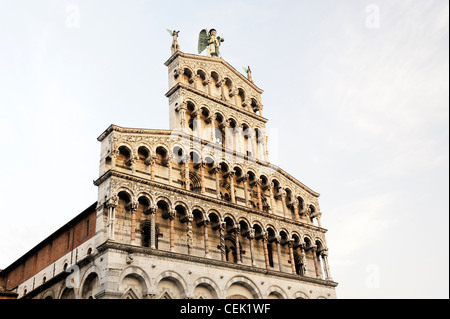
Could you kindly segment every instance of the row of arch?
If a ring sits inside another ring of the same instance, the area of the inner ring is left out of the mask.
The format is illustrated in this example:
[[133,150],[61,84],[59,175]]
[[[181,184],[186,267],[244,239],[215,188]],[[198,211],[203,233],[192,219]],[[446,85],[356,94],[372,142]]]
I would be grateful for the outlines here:
[[194,70],[187,66],[183,66],[174,70],[174,78],[183,83],[193,87],[210,95],[219,98],[224,101],[242,108],[243,110],[255,113],[262,116],[261,111],[263,107],[258,97],[247,93],[245,89],[241,86],[236,85],[232,78],[228,76],[223,76],[217,71],[213,70],[208,72],[201,68]]
[[[235,204],[239,204],[270,213],[277,213],[285,217],[313,224],[317,222],[319,228],[321,214],[314,204],[306,201],[306,197],[289,186],[282,186],[279,179],[271,173],[271,169],[267,167],[267,171],[258,171],[252,167],[246,167],[239,163],[231,163],[225,159],[216,160],[216,156],[208,154],[204,155],[199,150],[193,149],[186,151],[186,147],[176,143],[170,150],[166,145],[158,145],[152,151],[148,144],[142,143],[133,147],[127,143],[122,142],[118,146],[114,159],[114,166],[150,174],[151,179],[155,179],[155,165],[158,165],[160,181],[166,181],[170,184],[178,180],[179,186],[187,190],[212,196]],[[174,171],[179,171],[178,175],[174,175]]]
[[127,189],[120,189],[117,194],[107,204],[108,208],[107,233],[109,237],[120,241],[152,248],[177,252],[257,267],[262,267],[295,274],[314,277],[327,280],[331,280],[327,258],[327,248],[322,238],[308,234],[302,234],[295,230],[288,231],[285,227],[279,229],[270,223],[263,224],[259,221],[251,221],[244,216],[237,217],[229,213],[221,213],[213,209],[206,211],[201,207],[196,205],[192,207],[181,201],[173,203],[166,197],[160,196],[153,200],[149,194],[138,194],[136,201]]
[[[204,299],[309,299],[308,293],[298,290],[294,292],[289,292],[277,285],[272,285],[263,291],[257,286],[253,280],[245,276],[237,275],[229,279],[223,284],[219,285],[215,280],[204,276],[196,278],[190,285],[177,271],[167,270],[161,272],[158,276],[151,278],[143,268],[135,266],[129,266],[122,271],[117,280],[118,285],[117,290],[113,297],[127,299],[140,299],[144,298],[165,299],[183,299],[187,298]],[[59,289],[53,288],[48,289],[41,294],[41,299],[97,299],[101,286],[105,286],[100,272],[97,267],[92,266],[85,272],[79,288],[63,286]],[[317,299],[326,299],[326,296],[318,296]]]
[[259,127],[254,127],[244,120],[240,121],[233,115],[225,115],[221,110],[212,110],[208,105],[197,105],[194,100],[186,99],[181,106],[175,103],[175,109],[179,115],[179,123],[182,130],[191,134],[199,138],[205,139],[248,156],[254,157],[264,161],[268,161],[268,154],[265,128]]

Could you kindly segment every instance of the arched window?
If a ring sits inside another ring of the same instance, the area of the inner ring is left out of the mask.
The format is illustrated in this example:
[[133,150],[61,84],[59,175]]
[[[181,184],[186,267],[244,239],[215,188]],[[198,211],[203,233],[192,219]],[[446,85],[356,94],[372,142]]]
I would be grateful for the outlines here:
[[118,150],[119,151],[116,160],[116,165],[122,167],[124,167],[129,168],[127,167],[131,165],[130,159],[131,161],[131,153],[130,149],[125,146],[120,146]]

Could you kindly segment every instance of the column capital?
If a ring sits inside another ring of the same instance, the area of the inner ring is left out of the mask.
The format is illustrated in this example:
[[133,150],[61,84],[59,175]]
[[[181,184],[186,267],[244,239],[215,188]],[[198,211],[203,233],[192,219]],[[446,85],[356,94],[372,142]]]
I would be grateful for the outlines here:
[[237,225],[232,229],[232,233],[234,233],[238,234],[240,231],[240,225],[239,224]]
[[112,195],[106,202],[106,206],[109,207],[117,207],[119,198],[118,197],[117,195]]
[[215,87],[220,87],[226,82],[222,79],[220,80],[215,84],[217,86]]
[[292,239],[288,239],[287,241],[286,239],[286,244],[291,248],[293,248],[294,242]]
[[329,256],[328,255],[328,250],[329,249],[325,248],[317,252],[322,256],[325,257]]
[[232,89],[229,91],[229,96],[232,97],[238,94],[238,89],[236,88]]
[[144,163],[147,165],[154,165],[156,162],[156,156],[152,155],[151,155],[147,157]]
[[179,112],[182,111],[186,111],[187,109],[187,102],[185,101],[184,100],[181,104],[176,107],[175,106],[175,111]]
[[245,183],[248,179],[249,177],[249,175],[247,174],[243,174],[242,176],[238,178],[238,182],[242,182],[241,181]]
[[170,218],[168,219],[172,220],[174,219],[176,215],[176,211],[172,210],[167,212],[164,215],[165,218]]
[[139,204],[139,202],[137,201],[132,201],[130,205],[130,209],[132,212],[136,212],[138,208]]
[[268,232],[263,232],[261,235],[261,237],[264,242],[268,242]]
[[226,229],[226,222],[222,221],[220,222],[219,223],[219,228],[222,232],[223,231]]
[[215,166],[214,166],[210,169],[210,173],[212,174],[216,174],[219,173],[220,169],[221,168],[217,165]]
[[174,72],[174,78],[178,78],[179,76],[184,74],[184,69],[175,69]]

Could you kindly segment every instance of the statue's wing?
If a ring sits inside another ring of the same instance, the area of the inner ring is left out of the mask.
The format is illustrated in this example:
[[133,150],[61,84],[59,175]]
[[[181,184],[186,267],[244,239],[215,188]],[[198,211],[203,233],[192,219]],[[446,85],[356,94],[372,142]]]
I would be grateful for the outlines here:
[[198,52],[199,54],[207,47],[208,43],[209,36],[207,30],[208,29],[204,29],[200,31],[198,42]]
[[244,67],[243,66],[243,70],[246,72],[244,73],[248,73],[248,68]]
[[169,33],[172,37],[173,36],[173,32],[171,30],[167,29],[166,29]]

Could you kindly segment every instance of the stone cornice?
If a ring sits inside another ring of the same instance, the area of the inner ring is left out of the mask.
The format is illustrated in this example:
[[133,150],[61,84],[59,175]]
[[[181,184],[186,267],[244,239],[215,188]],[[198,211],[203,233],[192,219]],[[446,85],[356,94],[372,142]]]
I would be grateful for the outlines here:
[[221,200],[216,198],[192,192],[173,186],[139,177],[112,169],[111,169],[106,172],[98,179],[94,183],[95,186],[99,186],[104,182],[111,177],[120,178],[139,183],[155,187],[187,196],[214,203],[220,205],[230,207],[242,211],[282,222],[296,225],[303,228],[322,233],[326,233],[327,229],[313,225],[303,223],[303,222],[264,212],[240,205]]
[[242,80],[248,85],[254,89],[261,95],[264,91],[256,86],[256,85],[239,72],[232,66],[223,59],[222,58],[210,57],[193,54],[185,53],[180,51],[176,51],[163,65],[167,66],[175,60],[178,56],[182,57],[211,62],[220,63],[222,64],[229,69],[237,76]]
[[122,133],[143,134],[165,135],[170,135],[172,131],[173,130],[155,129],[133,128],[127,128],[123,127],[113,124],[112,124],[96,139],[101,142],[104,139],[113,131],[114,131]]
[[235,106],[235,105],[232,104],[224,101],[218,98],[196,89],[185,84],[180,82],[177,82],[165,95],[166,97],[170,97],[176,91],[181,88],[186,90],[204,97],[217,103],[227,107],[230,108],[235,111],[251,117],[259,121],[262,121],[263,123],[267,123],[268,119],[265,118],[256,114]]
[[99,245],[97,248],[99,252],[110,250],[124,251],[128,253],[133,253],[156,256],[171,259],[176,259],[184,261],[198,263],[231,269],[256,273],[266,275],[286,278],[304,282],[313,283],[319,285],[330,287],[335,287],[339,284],[333,281],[329,281],[321,279],[302,276],[290,273],[281,272],[275,270],[256,267],[228,262],[197,256],[189,255],[173,252],[155,249],[116,242],[109,240]]

